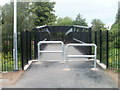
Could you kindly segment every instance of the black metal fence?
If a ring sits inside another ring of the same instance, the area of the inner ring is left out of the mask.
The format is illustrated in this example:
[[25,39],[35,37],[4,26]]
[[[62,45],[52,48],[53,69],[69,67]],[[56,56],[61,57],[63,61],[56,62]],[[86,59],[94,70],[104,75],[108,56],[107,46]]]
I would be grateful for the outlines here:
[[[47,32],[34,31],[36,32],[24,31],[26,32],[21,32],[21,55],[22,65],[22,69],[24,69],[24,66],[29,63],[27,62],[30,60],[37,59],[38,55],[37,57],[37,45],[39,41],[49,40],[48,39],[49,37],[47,36],[49,36]],[[41,49],[44,49],[46,45],[44,43],[42,46],[41,44]]]
[[[46,37],[47,41],[49,37],[47,36],[49,36],[48,33],[44,32],[37,31],[33,32],[29,31],[25,30],[27,31],[24,31],[17,35],[18,37],[18,69],[20,70],[24,70],[24,66],[29,63],[28,62],[28,61],[34,59],[38,58],[37,57],[37,45],[38,41],[43,41]],[[13,71],[14,69],[13,51],[13,34],[3,34],[2,37],[2,52],[0,54],[2,60],[0,60],[0,64],[2,65],[2,72],[5,71]],[[45,44],[43,44],[41,48],[42,49],[46,48],[45,47]]]
[[[120,57],[118,52],[120,51],[120,45],[118,41],[119,39],[120,33],[117,31],[112,31],[108,30],[104,31],[100,30],[95,31],[91,31],[91,29],[82,31],[83,30],[76,30],[78,29],[74,30],[75,31],[70,33],[66,36],[66,40],[67,42],[76,43],[95,43],[97,46],[97,59],[101,61],[100,62],[105,64],[108,67],[106,68],[114,69],[118,70],[118,68],[120,65],[119,61]],[[88,47],[76,47],[78,50],[84,54],[92,54],[93,52],[92,48]]]
[[[2,66],[2,71],[13,71],[14,70],[14,66],[13,53],[13,34],[2,34],[2,52],[0,54],[1,58],[0,63]],[[18,34],[18,68],[20,71],[21,67],[21,62],[20,53],[20,49],[19,46],[20,48],[19,42],[20,44],[19,39],[20,41],[19,37],[20,39],[20,34]]]
[[[70,33],[64,38],[67,43],[73,42],[74,43],[91,43],[91,42],[96,44],[97,46],[97,59],[101,60],[99,61],[107,65],[107,68],[116,69],[118,69],[118,65],[119,67],[120,65],[118,61],[120,58],[119,54],[118,53],[120,50],[120,45],[118,41],[120,34],[120,33],[111,31],[100,31],[102,30],[92,31],[91,33],[91,29],[85,30],[81,30],[73,28],[73,32]],[[24,66],[29,63],[27,62],[30,60],[37,59],[37,44],[39,41],[48,40],[50,39],[50,35],[46,32],[37,30],[38,31],[26,31],[28,30],[24,31],[19,34],[18,35],[18,62],[19,70],[25,69],[24,68]],[[0,62],[2,65],[2,71],[13,71],[14,69],[13,51],[13,35],[11,34],[3,34],[2,37],[2,53],[0,53],[0,55],[2,59]],[[92,48],[88,47],[80,48],[82,47],[75,47],[79,50],[86,54],[92,54]],[[44,43],[41,48],[42,49],[44,49],[46,45]]]
[[108,68],[114,69],[118,69],[118,61],[120,57],[119,58],[118,52],[120,49],[119,45],[118,44],[118,32],[106,30],[107,31],[97,30],[98,31],[93,31],[92,34],[93,38],[92,36],[93,42],[94,43],[97,45],[97,59],[99,59],[101,63],[104,63],[107,67]]

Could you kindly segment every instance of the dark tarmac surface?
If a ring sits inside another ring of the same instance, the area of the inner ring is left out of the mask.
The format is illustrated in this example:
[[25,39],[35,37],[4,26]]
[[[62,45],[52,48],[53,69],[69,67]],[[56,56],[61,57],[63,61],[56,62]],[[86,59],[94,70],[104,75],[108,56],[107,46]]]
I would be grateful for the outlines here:
[[[2,86],[5,88],[5,87],[10,88],[117,88],[117,84],[116,86],[115,83],[113,83],[112,79],[107,75],[105,71],[98,67],[98,66],[96,67],[100,69],[95,71],[91,70],[92,67],[93,69],[93,61],[91,61],[85,58],[77,58],[78,61],[70,61],[69,64],[69,69],[71,70],[66,70],[65,67],[66,67],[65,63],[59,63],[59,61],[43,61],[42,59],[41,62],[34,62],[29,68],[15,85]],[[48,54],[44,53],[43,55],[42,53],[42,58],[44,58],[44,56],[52,59],[54,58],[58,58],[58,60],[59,60],[61,55],[60,55],[57,53],[52,54],[50,53]],[[73,47],[70,48],[70,49],[73,54],[78,53],[82,54],[81,53],[77,51],[78,50]],[[58,48],[56,44],[56,46],[52,45],[50,47],[50,45],[45,48],[48,50],[48,48],[52,48],[56,49]],[[71,59],[74,60],[74,58]],[[46,60],[48,60],[47,58]]]

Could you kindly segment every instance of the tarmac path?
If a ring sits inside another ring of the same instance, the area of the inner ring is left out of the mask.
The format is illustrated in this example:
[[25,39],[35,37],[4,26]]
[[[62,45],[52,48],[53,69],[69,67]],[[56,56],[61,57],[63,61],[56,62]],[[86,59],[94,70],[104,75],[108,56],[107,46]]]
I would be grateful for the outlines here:
[[[62,60],[61,53],[44,53],[42,54],[41,55],[41,62],[34,62],[26,71],[22,76],[18,82],[14,85],[11,85],[3,86],[3,88],[117,88],[117,85],[114,83],[113,82],[111,78],[107,75],[105,71],[98,66],[96,67],[100,69],[96,71],[91,70],[92,67],[93,69],[93,61],[91,61],[86,58],[73,58],[69,60],[74,60],[76,61],[71,61],[69,62],[69,66],[70,70],[65,70],[65,63],[61,63],[58,61]],[[46,47],[45,50],[57,50],[61,48],[59,45],[55,44],[51,44]],[[72,54],[81,54],[76,48],[72,47],[70,47],[70,51],[68,51]],[[59,60],[57,61],[52,61],[54,60]],[[49,59],[51,61],[48,61]],[[46,59],[47,61],[45,61]]]

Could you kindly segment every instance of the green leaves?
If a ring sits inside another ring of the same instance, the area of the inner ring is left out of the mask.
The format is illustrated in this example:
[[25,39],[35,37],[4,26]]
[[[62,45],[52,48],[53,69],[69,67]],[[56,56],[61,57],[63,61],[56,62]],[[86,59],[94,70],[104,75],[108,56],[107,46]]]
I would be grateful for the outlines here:
[[73,25],[73,20],[69,17],[65,17],[63,18],[58,18],[56,24],[54,25]]
[[58,18],[55,24],[56,25],[77,25],[84,26],[88,26],[85,19],[81,16],[83,15],[78,14],[75,20],[74,20],[71,18],[70,17]]
[[100,19],[93,19],[91,23],[92,25],[92,30],[95,30],[93,31],[98,30],[106,30],[105,25]]
[[86,26],[88,26],[86,22],[85,17],[84,19],[80,13],[79,13],[76,18],[74,22],[75,25]]
[[54,8],[54,4],[56,3],[52,2],[34,2],[36,3],[32,3],[31,8],[30,12],[31,11],[34,15],[35,13],[35,17],[36,17],[34,21],[34,24],[37,26],[46,25],[50,25],[56,21],[56,17],[54,13],[54,9],[52,8]]
[[[30,4],[27,2],[18,2],[17,5],[17,31],[19,32],[26,29],[30,30],[35,27],[34,26],[34,25],[33,21],[35,17],[34,18],[34,14],[31,14],[29,8],[30,10]],[[2,27],[3,31],[2,32],[7,34],[8,33],[12,34],[13,32],[13,21],[14,15],[13,14],[14,10],[13,7],[13,3],[7,3],[9,4],[5,4],[2,8],[2,20],[3,24]]]

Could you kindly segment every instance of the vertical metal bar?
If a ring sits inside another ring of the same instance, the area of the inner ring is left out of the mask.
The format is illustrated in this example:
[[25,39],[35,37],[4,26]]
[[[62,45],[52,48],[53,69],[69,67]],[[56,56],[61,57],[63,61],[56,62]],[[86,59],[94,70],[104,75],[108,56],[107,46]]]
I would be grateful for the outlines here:
[[39,54],[40,48],[40,44],[38,42],[37,46],[38,44],[38,60],[40,60],[40,52]]
[[[113,40],[113,45],[114,43],[113,47],[113,51],[114,55],[113,53],[114,57],[113,55],[114,58],[112,62],[112,69],[114,69],[115,61],[115,38]],[[115,37],[115,33],[114,31],[113,33],[113,37]]]
[[107,29],[106,34],[106,57],[107,63],[106,61],[107,67],[108,69],[109,65],[109,33]]
[[116,34],[116,70],[118,66],[117,54],[117,48],[118,50],[117,41],[117,31]]
[[7,57],[6,60],[7,58],[6,65],[6,71],[9,71],[9,67],[8,69],[9,65],[8,67],[9,63],[8,65],[9,55],[9,44],[8,46],[9,38],[9,33],[6,37],[6,42],[7,50],[7,54],[6,52]]
[[100,38],[99,36],[100,40],[100,62],[102,62],[102,31],[101,29],[99,35],[100,33]]
[[26,30],[25,34],[26,32],[26,46],[25,44],[26,48],[26,65],[28,62],[28,31]]
[[27,42],[26,40],[27,44],[27,50],[28,48],[27,52],[28,50],[27,54],[28,52],[27,56],[28,54],[28,60],[30,60],[30,54],[29,56],[30,52],[30,40],[29,35],[29,31],[27,31]]
[[28,60],[30,60],[30,31],[26,31],[28,32],[27,37],[27,43],[28,45],[27,44],[28,48]]
[[66,46],[65,55],[66,62],[65,65],[66,63],[66,68],[68,68],[68,45]]
[[119,51],[118,47],[120,46],[118,46],[119,38],[119,31],[117,34],[117,70],[119,70]]
[[36,39],[36,30],[34,33],[34,59],[36,59],[36,42],[37,44]]
[[64,44],[62,42],[62,52],[63,50],[62,55],[62,59],[64,62]]
[[29,50],[30,48],[29,52],[30,50],[29,55],[29,59],[31,60],[32,59],[31,54],[32,50],[31,49],[31,32],[29,30],[29,45],[30,43]]
[[24,70],[24,53],[23,55],[24,50],[23,45],[24,47],[23,42],[24,44],[23,40],[24,36],[22,31],[20,34],[20,39],[21,45],[20,49],[21,53],[21,60],[22,64],[21,62],[22,70]]
[[35,30],[34,35],[34,59],[38,58],[37,57],[36,52],[37,52],[36,48],[37,49],[36,47],[37,43],[37,32]]
[[[117,54],[118,58],[118,70],[120,70],[120,48],[119,50],[120,46],[119,45],[117,49],[118,51],[118,56]],[[118,26],[119,27],[118,32],[118,36],[117,41],[119,44],[120,40],[120,22]],[[119,17],[120,19],[120,16]],[[119,81],[119,83],[120,83],[120,82]]]
[[97,31],[95,31],[95,37],[94,38],[96,46],[97,44]]
[[14,66],[14,70],[18,70],[18,62],[17,49],[17,2],[18,1],[14,0],[14,47],[15,53]]
[[[89,28],[89,43],[92,43],[92,28]],[[88,47],[90,48],[89,51],[90,56],[92,53],[92,47]]]
[[[109,49],[110,53],[110,57],[111,59],[112,51],[111,49],[113,48],[113,47],[111,43],[112,42],[112,38],[110,37],[112,37],[112,33],[110,31],[109,35],[110,43],[110,49],[109,47],[110,51]],[[110,62],[110,70],[112,67],[112,62]]]
[[115,68],[117,69],[117,33],[115,31],[115,54],[116,64]]
[[94,61],[94,68],[96,68],[96,64],[97,60],[96,62],[97,50],[97,46],[95,46],[94,56],[95,54]]

